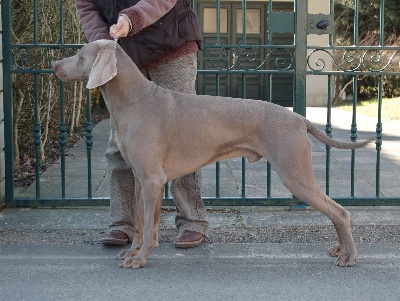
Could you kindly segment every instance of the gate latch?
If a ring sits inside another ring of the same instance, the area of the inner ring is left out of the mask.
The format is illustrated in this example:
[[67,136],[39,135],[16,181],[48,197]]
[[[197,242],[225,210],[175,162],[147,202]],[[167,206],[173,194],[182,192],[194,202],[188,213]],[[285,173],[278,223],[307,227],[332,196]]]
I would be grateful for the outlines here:
[[334,29],[335,23],[333,14],[328,15],[322,14],[308,14],[308,18],[307,33],[310,34],[317,34],[321,35],[324,34],[328,34],[333,35],[334,33]]

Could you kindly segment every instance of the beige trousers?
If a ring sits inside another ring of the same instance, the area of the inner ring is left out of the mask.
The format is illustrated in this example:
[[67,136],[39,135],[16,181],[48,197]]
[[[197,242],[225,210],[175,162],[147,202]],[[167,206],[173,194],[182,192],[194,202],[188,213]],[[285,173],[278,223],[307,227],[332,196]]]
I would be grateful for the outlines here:
[[[110,204],[111,222],[110,229],[124,231],[131,239],[133,236],[133,230],[135,201],[134,176],[131,169],[123,159],[117,146],[114,139],[114,127],[111,123],[111,129],[108,148],[106,152],[106,158],[109,170],[110,178]],[[186,230],[195,231],[207,235],[209,228],[209,224],[205,218],[206,211],[201,198],[201,172],[199,170],[192,173],[172,181],[170,189],[176,205],[177,211],[175,223],[180,232]],[[190,94],[195,94],[195,81],[197,73],[197,61],[196,54],[194,53],[176,59],[168,63],[154,67],[143,72],[146,77],[162,87],[172,90]]]

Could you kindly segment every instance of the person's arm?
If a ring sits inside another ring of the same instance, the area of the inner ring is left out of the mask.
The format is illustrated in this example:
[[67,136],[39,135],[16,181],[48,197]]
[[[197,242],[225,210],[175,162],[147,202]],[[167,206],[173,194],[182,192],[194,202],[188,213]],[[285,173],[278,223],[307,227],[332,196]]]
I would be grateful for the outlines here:
[[96,3],[96,0],[76,0],[76,6],[81,24],[83,30],[85,35],[86,39],[90,42],[101,39],[111,39],[109,32],[109,27],[102,15]]
[[170,11],[175,5],[177,0],[141,0],[135,5],[129,8],[122,10],[119,15],[118,23],[114,25],[110,28],[110,35],[112,36],[117,35],[117,37],[124,37],[128,35],[133,35],[135,34],[144,28],[152,24],[158,20]]

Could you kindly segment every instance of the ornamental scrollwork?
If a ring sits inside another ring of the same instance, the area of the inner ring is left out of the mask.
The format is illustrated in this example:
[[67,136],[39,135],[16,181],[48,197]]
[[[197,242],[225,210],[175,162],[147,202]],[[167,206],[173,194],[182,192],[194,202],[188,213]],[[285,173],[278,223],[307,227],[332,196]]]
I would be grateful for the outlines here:
[[337,70],[345,72],[376,72],[393,71],[398,72],[400,68],[399,62],[400,56],[400,50],[396,49],[364,49],[357,48],[353,49],[315,49],[310,52],[307,59],[307,64],[310,70],[315,72],[332,71],[330,70],[325,70],[329,59]]
[[220,71],[243,70],[247,71],[268,70],[284,71],[293,70],[294,60],[293,50],[291,49],[282,48],[268,49],[266,55],[262,57],[260,54],[259,48],[230,48],[210,48],[203,50],[204,55],[203,59],[206,64],[206,70],[214,69]]

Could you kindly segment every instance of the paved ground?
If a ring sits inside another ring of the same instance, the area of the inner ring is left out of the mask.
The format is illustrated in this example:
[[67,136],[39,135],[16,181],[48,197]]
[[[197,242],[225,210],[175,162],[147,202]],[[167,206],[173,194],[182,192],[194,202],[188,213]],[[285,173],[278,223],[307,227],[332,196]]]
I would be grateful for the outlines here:
[[170,241],[177,235],[173,224],[174,212],[164,211],[160,233],[160,247],[151,253],[146,268],[141,270],[121,269],[114,258],[121,248],[108,248],[101,245],[98,240],[108,225],[108,208],[99,207],[74,209],[7,209],[0,213],[0,300],[213,300],[389,300],[400,300],[399,276],[400,272],[400,208],[351,208],[354,236],[359,253],[358,265],[353,268],[339,268],[334,265],[335,259],[326,255],[327,250],[336,242],[333,227],[328,220],[321,214],[312,210],[293,212],[279,208],[253,208],[247,207],[215,209],[207,213],[212,226],[209,239],[198,248],[187,250],[175,249]]
[[[121,248],[106,248],[98,242],[109,223],[108,207],[67,209],[33,209],[27,208],[7,209],[0,212],[0,300],[249,300],[389,300],[400,300],[400,207],[351,207],[353,235],[359,252],[358,265],[353,268],[339,268],[334,265],[335,259],[327,256],[326,252],[336,241],[333,227],[326,217],[310,208],[304,211],[290,211],[286,208],[258,208],[248,207],[210,208],[207,215],[212,227],[208,239],[200,247],[189,250],[174,249],[172,242],[177,232],[174,226],[174,210],[166,207],[162,214],[160,232],[160,247],[150,254],[147,268],[139,270],[121,269],[114,258]],[[399,133],[400,121],[384,122],[385,139],[382,154],[382,196],[400,196],[399,182],[400,170]],[[104,156],[108,127],[107,121],[94,128],[95,142],[93,152],[94,180],[93,185],[96,196],[107,196],[108,187]],[[357,196],[370,196],[375,194],[374,178],[376,155],[373,144],[367,148],[357,152]],[[67,159],[68,172],[67,183],[69,197],[85,194],[85,173],[81,171],[86,153],[85,144],[78,144]],[[349,153],[335,150],[332,154],[332,187],[335,195],[349,195],[348,178]],[[240,182],[240,161],[228,161],[222,167],[223,196],[239,194],[236,183]],[[334,110],[333,119],[334,128],[333,137],[348,139],[351,116],[346,112]],[[45,173],[41,183],[43,195],[51,196],[59,192],[58,166]],[[250,171],[248,193],[256,195],[263,189],[264,181],[260,174],[264,169],[262,164],[247,167]],[[313,139],[314,166],[318,177],[323,180],[325,161],[325,147]],[[376,119],[359,116],[359,138],[368,137],[375,132]],[[318,108],[309,108],[306,115],[323,129],[325,122],[325,112]],[[214,194],[212,166],[204,170],[205,179],[204,196]],[[288,194],[275,177],[274,195],[283,196]],[[35,193],[33,187],[19,192],[20,196],[28,196]]]

